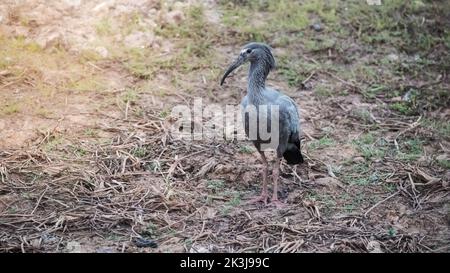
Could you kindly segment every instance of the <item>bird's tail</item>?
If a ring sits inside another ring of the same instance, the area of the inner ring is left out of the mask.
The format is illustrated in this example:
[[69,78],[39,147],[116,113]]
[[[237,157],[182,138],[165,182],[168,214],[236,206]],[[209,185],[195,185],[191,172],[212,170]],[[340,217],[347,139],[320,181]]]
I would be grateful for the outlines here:
[[293,145],[289,145],[288,149],[284,152],[283,156],[286,160],[289,165],[293,165],[303,163],[304,161],[301,151],[299,147]]

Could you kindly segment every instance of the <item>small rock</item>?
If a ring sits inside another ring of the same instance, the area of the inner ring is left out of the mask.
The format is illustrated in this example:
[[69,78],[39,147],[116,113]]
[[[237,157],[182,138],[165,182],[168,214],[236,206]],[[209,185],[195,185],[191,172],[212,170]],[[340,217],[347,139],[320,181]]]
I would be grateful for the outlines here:
[[60,238],[47,233],[43,233],[45,234],[42,234],[41,238],[42,238],[43,243],[48,244],[55,244],[59,242],[60,240]]
[[315,23],[310,26],[310,27],[317,32],[319,32],[323,30],[323,28],[321,24],[319,23]]
[[319,178],[314,181],[314,183],[319,185],[333,188],[340,187],[340,188],[344,188],[344,185],[338,180],[332,177],[322,177],[324,178]]
[[304,84],[302,84],[303,89],[306,90],[312,90],[313,86],[313,85],[312,83],[308,81],[309,82],[307,82]]
[[107,58],[109,54],[108,50],[104,47],[96,47],[94,50],[103,58]]
[[165,244],[164,246],[163,244],[159,250],[160,253],[182,253],[186,252],[185,248],[183,245],[177,244]]
[[204,247],[206,246],[196,245],[192,245],[192,246],[189,251],[191,253],[211,253],[211,252],[210,248]]
[[41,247],[41,240],[39,239],[33,239],[30,243],[33,248],[38,249]]
[[383,251],[382,251],[380,243],[377,241],[370,241],[370,243],[369,241],[366,247],[367,249],[370,253],[383,253]]
[[110,247],[101,247],[97,249],[94,251],[97,253],[113,253],[117,252],[114,248]]
[[358,156],[358,157],[353,158],[353,162],[356,163],[360,163],[365,162],[365,159],[362,157]]
[[157,242],[155,240],[142,238],[135,238],[133,241],[136,246],[139,247],[146,247],[157,248],[158,246]]
[[399,60],[399,56],[397,54],[393,53],[392,53],[388,55],[387,56],[386,58],[390,61],[397,61]]
[[402,96],[402,100],[405,101],[409,102],[410,101],[411,101],[413,90],[409,89],[411,90],[409,90]]
[[66,246],[66,250],[70,253],[82,253],[82,249],[80,243],[75,241],[69,241]]

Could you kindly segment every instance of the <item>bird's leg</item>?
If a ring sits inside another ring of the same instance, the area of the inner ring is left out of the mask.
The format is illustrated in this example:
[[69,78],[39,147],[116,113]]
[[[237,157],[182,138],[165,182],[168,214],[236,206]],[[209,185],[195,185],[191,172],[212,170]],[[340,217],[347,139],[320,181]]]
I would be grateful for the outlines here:
[[272,205],[274,205],[277,207],[281,207],[285,204],[278,200],[278,188],[279,172],[281,159],[279,158],[278,157],[275,161],[273,169],[273,195],[271,201]]
[[263,201],[266,206],[267,204],[268,195],[267,184],[267,179],[269,166],[266,158],[263,151],[259,151],[264,167],[262,174],[263,182],[261,195],[247,202],[249,204],[258,202]]

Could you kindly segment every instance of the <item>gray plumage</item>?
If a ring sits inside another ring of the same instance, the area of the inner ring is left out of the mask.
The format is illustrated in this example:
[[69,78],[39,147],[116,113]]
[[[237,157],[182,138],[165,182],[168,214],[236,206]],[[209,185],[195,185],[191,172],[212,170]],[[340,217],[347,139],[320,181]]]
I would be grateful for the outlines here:
[[[266,79],[270,71],[275,68],[275,60],[272,54],[269,46],[261,43],[249,43],[243,47],[238,58],[228,69],[222,78],[221,85],[223,84],[226,77],[235,69],[246,62],[250,62],[248,81],[247,94],[242,100],[241,104],[244,110],[249,106],[255,106],[257,109],[262,106],[267,106],[268,110],[268,115],[264,117],[257,113],[257,118],[250,115],[256,115],[252,112],[244,113],[244,125],[247,136],[249,135],[249,130],[252,125],[252,121],[257,120],[256,126],[260,126],[261,118],[267,118],[267,125],[271,124],[271,110],[275,106],[279,106],[279,139],[278,146],[274,147],[280,160],[283,156],[286,159],[288,164],[298,164],[303,162],[303,159],[300,148],[300,140],[299,115],[297,106],[293,100],[289,97],[272,88],[264,86]],[[259,133],[257,138],[252,140],[257,149],[261,154],[263,162],[267,168],[267,163],[264,155],[264,151],[261,150],[261,144],[269,142],[261,140]],[[274,190],[276,190],[276,184],[279,165],[277,165],[276,173],[274,167]],[[267,171],[263,178],[263,196],[265,189]],[[275,191],[272,200],[278,202]],[[269,125],[268,130],[273,129]]]

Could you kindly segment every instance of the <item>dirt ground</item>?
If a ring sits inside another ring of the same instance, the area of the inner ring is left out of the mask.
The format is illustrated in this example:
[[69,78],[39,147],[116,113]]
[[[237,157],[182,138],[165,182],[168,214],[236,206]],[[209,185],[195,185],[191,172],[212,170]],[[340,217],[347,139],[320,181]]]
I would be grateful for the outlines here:
[[[357,1],[235,1],[81,0],[7,0],[0,3],[0,251],[8,252],[450,252],[450,202],[449,192],[450,170],[450,85],[448,80],[450,43],[448,8],[444,1],[396,1],[376,7]],[[283,163],[279,194],[286,205],[283,209],[260,204],[248,205],[244,201],[260,192],[262,166],[256,151],[248,141],[215,139],[197,140],[175,139],[170,129],[175,119],[170,112],[175,105],[192,105],[195,98],[201,98],[204,104],[237,105],[246,91],[246,68],[234,73],[223,87],[218,85],[222,74],[244,44],[250,41],[264,41],[273,47],[278,68],[269,75],[267,84],[291,96],[299,104],[302,132],[302,147],[306,162],[295,169]]]

